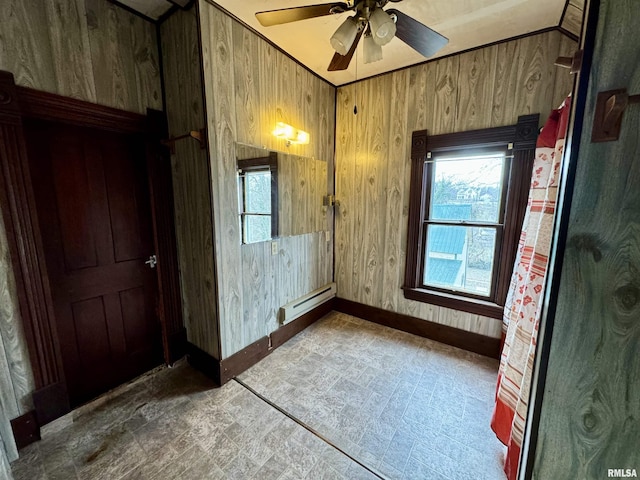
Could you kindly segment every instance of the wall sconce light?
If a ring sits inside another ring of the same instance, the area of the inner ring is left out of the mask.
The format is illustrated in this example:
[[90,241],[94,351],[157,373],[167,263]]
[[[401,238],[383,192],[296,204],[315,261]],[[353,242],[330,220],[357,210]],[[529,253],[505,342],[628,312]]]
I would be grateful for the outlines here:
[[292,144],[309,144],[310,138],[309,133],[295,128],[283,122],[278,122],[275,128],[272,133],[277,137],[286,140],[286,145],[288,146]]

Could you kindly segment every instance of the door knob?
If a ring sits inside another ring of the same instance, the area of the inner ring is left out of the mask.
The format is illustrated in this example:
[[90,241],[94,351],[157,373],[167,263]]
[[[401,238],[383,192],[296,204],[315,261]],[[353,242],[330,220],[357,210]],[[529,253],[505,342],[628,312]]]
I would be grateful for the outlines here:
[[147,261],[145,261],[145,264],[148,264],[150,268],[155,268],[155,267],[157,263],[157,259],[156,255],[151,255]]

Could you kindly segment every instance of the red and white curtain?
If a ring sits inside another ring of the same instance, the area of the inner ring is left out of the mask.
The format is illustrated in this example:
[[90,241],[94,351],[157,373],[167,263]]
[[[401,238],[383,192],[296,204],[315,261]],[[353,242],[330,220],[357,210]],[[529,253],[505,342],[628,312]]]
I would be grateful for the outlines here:
[[549,257],[554,221],[559,177],[570,106],[570,97],[556,110],[552,111],[541,132],[537,141],[528,202],[513,273],[503,315],[503,346],[497,384],[496,403],[491,425],[497,436],[508,448],[505,464],[505,472],[509,480],[516,480],[528,405],[536,343],[543,300],[543,293]]

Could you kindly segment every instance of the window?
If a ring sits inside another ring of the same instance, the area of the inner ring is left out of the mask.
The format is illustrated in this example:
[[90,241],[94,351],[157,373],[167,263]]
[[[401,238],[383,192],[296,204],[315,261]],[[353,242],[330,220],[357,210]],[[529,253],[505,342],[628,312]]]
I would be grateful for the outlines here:
[[242,235],[242,244],[253,243],[269,240],[278,236],[277,199],[277,154],[272,152],[271,156],[237,161],[238,169],[238,197],[240,224]]
[[538,114],[519,117],[518,125],[427,137],[427,131],[414,132],[412,140],[412,165],[408,241],[404,293],[407,298],[500,319],[508,289],[527,200],[537,134]]

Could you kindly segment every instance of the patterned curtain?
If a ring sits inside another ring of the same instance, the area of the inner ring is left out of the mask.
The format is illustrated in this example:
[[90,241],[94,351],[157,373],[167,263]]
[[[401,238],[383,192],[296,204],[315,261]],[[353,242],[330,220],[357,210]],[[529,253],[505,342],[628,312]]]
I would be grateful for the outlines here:
[[515,480],[518,472],[518,466],[525,425],[539,322],[542,308],[543,293],[553,230],[559,175],[570,106],[570,97],[556,110],[552,111],[538,138],[527,207],[512,277],[503,315],[503,347],[497,385],[496,402],[491,425],[499,440],[509,448],[505,462],[505,472],[509,480]]

